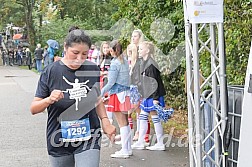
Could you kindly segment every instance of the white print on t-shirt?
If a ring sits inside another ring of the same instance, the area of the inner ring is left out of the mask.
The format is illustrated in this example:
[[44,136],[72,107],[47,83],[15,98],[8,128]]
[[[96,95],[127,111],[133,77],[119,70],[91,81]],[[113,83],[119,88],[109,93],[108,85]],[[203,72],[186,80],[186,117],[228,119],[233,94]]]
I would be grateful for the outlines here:
[[74,83],[69,82],[63,75],[63,78],[67,84],[71,85],[74,87],[71,89],[67,89],[64,91],[61,92],[69,92],[70,96],[68,97],[71,99],[75,99],[76,101],[75,106],[76,104],[76,112],[78,109],[78,102],[81,101],[81,97],[87,97],[87,88],[90,92],[91,89],[86,85],[89,81],[90,80],[85,81],[87,82],[79,83],[79,79],[76,78]]

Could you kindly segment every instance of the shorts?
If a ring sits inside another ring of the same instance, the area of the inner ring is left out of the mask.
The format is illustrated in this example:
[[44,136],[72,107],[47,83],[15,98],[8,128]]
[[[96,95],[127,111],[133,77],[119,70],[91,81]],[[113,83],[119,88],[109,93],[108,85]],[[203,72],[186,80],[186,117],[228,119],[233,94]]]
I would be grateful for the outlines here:
[[90,149],[77,154],[62,156],[58,157],[54,157],[49,155],[49,159],[50,161],[51,167],[99,167],[100,159],[100,150],[96,149]]

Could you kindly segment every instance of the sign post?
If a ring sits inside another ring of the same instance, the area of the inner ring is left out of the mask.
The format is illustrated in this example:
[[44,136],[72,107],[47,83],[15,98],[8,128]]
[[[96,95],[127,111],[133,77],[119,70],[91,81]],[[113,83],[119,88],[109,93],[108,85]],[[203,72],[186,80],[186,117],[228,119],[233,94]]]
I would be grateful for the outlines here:
[[223,0],[190,0],[186,2],[188,15],[189,17],[189,22],[192,23],[222,23],[223,21]]

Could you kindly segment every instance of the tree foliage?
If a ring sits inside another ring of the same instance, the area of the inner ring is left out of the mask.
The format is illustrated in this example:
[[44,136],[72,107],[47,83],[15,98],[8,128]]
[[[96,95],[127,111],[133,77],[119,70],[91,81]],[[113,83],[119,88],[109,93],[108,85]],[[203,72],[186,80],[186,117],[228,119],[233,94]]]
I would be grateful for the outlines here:
[[1,3],[0,8],[0,29],[3,29],[6,25],[11,23],[11,22],[15,24],[16,25],[23,25],[24,21],[25,23],[25,18],[23,14],[23,9],[24,11],[23,5],[16,3],[16,0],[1,0],[0,3]]
[[[122,1],[113,0],[113,4],[117,4],[117,12],[111,17],[115,20],[118,20],[122,18],[126,18],[132,21],[136,29],[141,29],[147,38],[152,41],[156,46],[163,53],[161,57],[158,57],[160,66],[160,68],[167,66],[171,70],[167,72],[169,73],[164,73],[163,78],[165,82],[165,87],[167,91],[166,99],[169,105],[178,108],[185,108],[186,98],[184,90],[184,74],[185,70],[184,66],[181,66],[181,60],[176,60],[176,56],[180,58],[185,56],[182,49],[179,46],[184,44],[184,27],[183,6],[182,2],[177,1],[163,0],[142,0],[136,1],[132,0]],[[161,32],[157,31],[159,23],[155,24],[155,23],[159,18],[170,20],[175,27],[172,38],[163,40],[163,42],[159,42],[160,37],[153,36],[152,32],[153,26],[155,32],[159,33]],[[177,52],[177,50],[182,51],[182,53]]]
[[238,0],[226,0],[225,7],[225,21],[224,25],[225,35],[225,41],[227,61],[227,69],[228,83],[235,85],[243,85],[245,77],[248,58],[249,53],[251,44],[252,34],[252,0],[246,0],[242,1]]
[[[122,1],[116,0],[91,0],[89,1],[67,0],[0,0],[1,4],[0,9],[0,28],[5,27],[7,23],[13,22],[17,27],[27,25],[32,46],[39,42],[45,46],[47,39],[57,39],[62,45],[69,26],[76,25],[86,30],[109,30],[114,38],[120,38],[123,43],[125,48],[130,41],[130,32],[134,29],[141,29],[148,40],[152,41],[163,54],[157,58],[162,68],[166,69],[163,78],[165,82],[165,87],[167,91],[167,96],[168,104],[176,108],[186,108],[186,98],[184,87],[185,60],[180,57],[185,57],[183,47],[185,38],[184,29],[183,5],[182,0],[126,0]],[[224,0],[224,26],[227,63],[228,84],[244,84],[244,80],[252,35],[252,0]],[[207,53],[201,57],[200,63],[203,74],[209,74],[211,70],[209,56]],[[92,38],[93,42],[106,39],[108,38],[97,34],[92,34]],[[174,28],[164,25],[164,20],[175,26]],[[118,26],[117,22],[125,22],[124,27]],[[167,30],[164,34],[163,29]]]

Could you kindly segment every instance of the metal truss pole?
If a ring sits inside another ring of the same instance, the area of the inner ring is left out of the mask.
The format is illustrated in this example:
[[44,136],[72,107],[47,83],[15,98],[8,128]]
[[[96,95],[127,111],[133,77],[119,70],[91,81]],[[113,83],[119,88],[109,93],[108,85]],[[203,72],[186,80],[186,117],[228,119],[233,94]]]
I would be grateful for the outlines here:
[[[188,125],[189,129],[188,133],[189,147],[190,167],[194,166],[194,159],[193,159],[195,156],[194,148],[193,143],[194,145],[193,138],[194,129],[193,120],[194,116],[193,111],[193,106],[191,102],[189,101],[193,98],[190,98],[193,96],[191,91],[188,90],[191,89],[192,77],[191,79],[192,73],[192,58],[190,50],[190,41],[186,42],[186,63],[187,71],[186,69],[187,83],[187,90],[188,96],[187,94],[188,108]],[[185,25],[185,35],[186,40],[189,40],[190,38],[190,28],[189,20],[186,20]]]
[[193,100],[191,100],[194,104],[194,110],[195,118],[194,116],[195,128],[195,149],[197,157],[199,157],[199,158],[196,159],[196,166],[202,167],[202,161],[200,157],[201,157],[202,157],[202,138],[201,121],[200,98],[200,81],[199,68],[200,70],[199,64],[198,39],[198,25],[196,24],[192,24],[192,41],[193,47],[192,45],[193,51],[193,79],[194,83],[193,92]]
[[222,166],[225,167],[227,166],[225,158],[227,158],[224,154],[224,134],[226,126],[227,120],[227,110],[228,98],[227,85],[226,66],[226,61],[225,48],[224,43],[225,45],[224,38],[224,32],[223,23],[219,23],[217,24],[218,28],[218,39],[219,43],[218,48],[219,46],[220,71],[219,70],[220,76],[220,97],[221,111],[221,115],[220,119],[221,123],[220,137],[222,137],[221,142],[222,150],[222,154],[220,158],[221,158],[222,162]]
[[[223,23],[190,23],[187,15],[186,14],[186,0],[184,0],[185,20],[186,57],[186,70],[188,109],[189,142],[190,167],[201,167],[210,165],[216,167],[225,167],[225,156],[223,156],[224,148],[224,133],[226,125],[227,115],[227,85],[226,80],[225,57],[224,46]],[[206,75],[200,62],[201,58],[204,54],[204,57],[209,56],[211,67],[211,71]],[[207,123],[204,118],[207,115],[203,115],[203,109],[204,105],[208,105],[210,109],[207,114],[213,115],[212,117],[207,119]],[[201,94],[205,90],[209,90],[210,93],[205,96]],[[205,127],[211,127],[210,129],[206,130]],[[202,75],[200,71],[204,71]],[[215,35],[217,31],[218,36]]]

